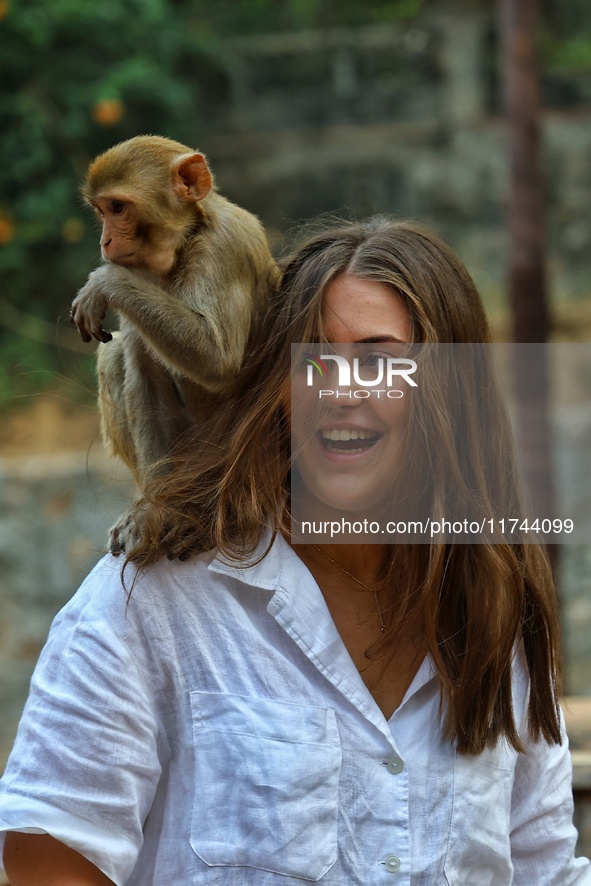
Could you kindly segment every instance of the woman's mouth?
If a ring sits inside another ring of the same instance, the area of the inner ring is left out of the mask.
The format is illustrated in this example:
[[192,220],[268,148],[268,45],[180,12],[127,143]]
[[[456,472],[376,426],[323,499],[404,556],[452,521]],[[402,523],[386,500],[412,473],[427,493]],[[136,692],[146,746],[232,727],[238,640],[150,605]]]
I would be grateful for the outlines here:
[[354,428],[339,429],[333,428],[323,429],[318,432],[318,437],[323,447],[327,452],[337,454],[347,454],[351,455],[365,452],[379,440],[382,434],[372,431]]

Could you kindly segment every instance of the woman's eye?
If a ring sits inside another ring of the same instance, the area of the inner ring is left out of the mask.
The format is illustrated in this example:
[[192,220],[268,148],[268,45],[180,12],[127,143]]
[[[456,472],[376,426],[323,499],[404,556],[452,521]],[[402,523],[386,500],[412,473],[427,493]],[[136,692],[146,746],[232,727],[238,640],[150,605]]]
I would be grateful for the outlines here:
[[384,355],[377,353],[368,353],[363,355],[360,361],[362,365],[370,367],[378,367],[380,360],[384,360]]

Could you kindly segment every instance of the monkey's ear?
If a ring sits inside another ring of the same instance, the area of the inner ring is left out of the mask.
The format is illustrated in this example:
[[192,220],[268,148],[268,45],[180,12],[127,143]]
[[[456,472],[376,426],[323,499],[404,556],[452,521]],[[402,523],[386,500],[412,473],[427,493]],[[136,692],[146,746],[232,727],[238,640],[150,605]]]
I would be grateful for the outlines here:
[[172,171],[173,188],[177,196],[183,200],[196,202],[204,198],[210,192],[213,183],[211,174],[204,155],[200,153],[193,153],[179,158],[173,166]]

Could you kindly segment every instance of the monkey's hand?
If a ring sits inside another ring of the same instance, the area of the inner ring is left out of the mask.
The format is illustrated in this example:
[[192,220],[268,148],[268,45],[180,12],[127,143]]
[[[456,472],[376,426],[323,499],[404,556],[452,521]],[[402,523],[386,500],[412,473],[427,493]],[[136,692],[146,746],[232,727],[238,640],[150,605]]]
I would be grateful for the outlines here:
[[108,286],[109,266],[101,266],[91,273],[86,283],[79,291],[72,304],[70,315],[71,322],[76,325],[84,342],[90,342],[93,338],[100,342],[108,342],[112,340],[112,334],[104,329],[102,325],[108,309],[110,299]]
[[[123,513],[109,531],[109,550],[112,556],[118,557],[123,553],[129,553],[140,540],[144,530],[146,515],[146,510],[136,503]],[[160,541],[162,552],[170,560],[178,559],[182,561],[189,559],[193,551],[197,550],[198,534],[189,522],[180,521],[176,524],[167,526]]]
[[138,515],[136,505],[133,505],[125,511],[114,525],[109,529],[109,547],[110,553],[114,556],[118,556],[123,552],[131,550],[139,540],[141,532],[141,515]]

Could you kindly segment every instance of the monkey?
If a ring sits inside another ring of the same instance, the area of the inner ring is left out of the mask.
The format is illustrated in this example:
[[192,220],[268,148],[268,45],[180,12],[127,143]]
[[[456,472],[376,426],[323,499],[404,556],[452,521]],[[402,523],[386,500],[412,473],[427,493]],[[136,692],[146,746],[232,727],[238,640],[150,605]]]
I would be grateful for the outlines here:
[[[71,319],[85,342],[97,341],[98,394],[102,436],[109,450],[128,465],[140,489],[149,470],[172,453],[174,444],[210,410],[217,408],[236,380],[244,357],[262,326],[271,293],[277,289],[279,273],[259,219],[219,194],[205,155],[167,137],[136,136],[109,149],[91,162],[82,189],[83,200],[96,212],[102,228],[100,242],[103,264],[92,272],[72,303]],[[131,509],[110,530],[110,551],[118,556],[133,537]],[[108,308],[118,315],[119,331],[114,334],[103,328]]]

